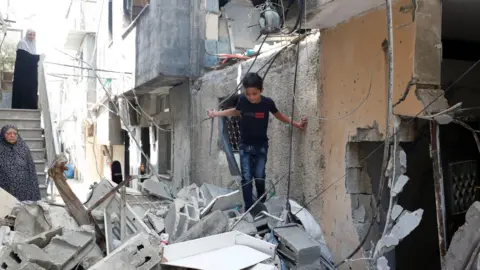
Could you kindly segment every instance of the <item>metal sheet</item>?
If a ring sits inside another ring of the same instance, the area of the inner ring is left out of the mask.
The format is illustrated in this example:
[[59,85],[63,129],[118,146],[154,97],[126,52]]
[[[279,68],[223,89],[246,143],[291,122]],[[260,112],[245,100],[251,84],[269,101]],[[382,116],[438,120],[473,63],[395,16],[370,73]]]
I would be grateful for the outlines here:
[[163,264],[172,266],[183,267],[191,269],[214,270],[222,269],[227,270],[238,270],[247,268],[255,265],[270,258],[270,256],[266,254],[249,247],[240,245],[236,245],[207,252],[173,261],[168,262]]

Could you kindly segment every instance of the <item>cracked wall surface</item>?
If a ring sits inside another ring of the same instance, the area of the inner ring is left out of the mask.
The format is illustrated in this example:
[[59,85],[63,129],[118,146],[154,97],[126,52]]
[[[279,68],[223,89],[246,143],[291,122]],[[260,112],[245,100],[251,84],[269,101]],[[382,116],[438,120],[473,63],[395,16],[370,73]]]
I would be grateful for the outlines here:
[[[293,198],[301,203],[313,197],[320,189],[324,167],[324,157],[311,149],[321,149],[321,124],[318,118],[319,110],[317,99],[319,84],[318,62],[320,53],[317,36],[311,36],[301,43],[300,50],[296,96],[295,120],[299,120],[301,114],[311,114],[308,127],[305,131],[294,130],[292,174],[292,190]],[[209,149],[210,143],[211,121],[200,122],[206,117],[206,109],[217,107],[219,100],[236,90],[239,67],[242,75],[246,73],[252,63],[253,59],[243,63],[208,73],[193,84],[191,89],[192,103],[192,116],[191,125],[197,125],[191,130],[192,148],[192,175],[191,181],[198,183],[205,182],[225,187],[237,177],[231,176],[225,154],[219,147],[219,131],[218,127],[219,119],[215,119],[211,155]],[[269,71],[264,83],[264,95],[272,98],[281,112],[290,115],[292,106],[292,93],[296,54],[296,45],[280,53]],[[275,180],[285,175],[288,170],[289,140],[289,125],[280,122],[270,115],[268,134],[270,141],[267,165],[267,178]],[[270,60],[275,52],[268,52],[259,56],[251,71],[256,72]],[[286,186],[286,176],[276,189],[276,194],[285,194]],[[175,161],[175,167],[182,167],[180,158]],[[265,67],[259,74],[264,75]]]

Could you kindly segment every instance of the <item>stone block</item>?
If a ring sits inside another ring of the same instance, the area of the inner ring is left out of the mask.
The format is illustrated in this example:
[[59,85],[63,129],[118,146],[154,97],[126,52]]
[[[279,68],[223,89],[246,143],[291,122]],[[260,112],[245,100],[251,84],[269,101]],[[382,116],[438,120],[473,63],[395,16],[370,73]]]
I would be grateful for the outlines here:
[[[309,269],[323,269],[323,266],[319,265],[318,259],[321,253],[320,243],[312,238],[311,236],[302,229],[294,225],[287,227],[277,228],[272,231],[277,238],[279,243],[277,250],[283,255],[289,258],[297,268],[302,267],[309,267]],[[310,268],[315,264],[317,268]]]
[[160,238],[154,235],[145,233],[143,232],[131,238],[116,249],[106,257],[101,260],[89,269],[92,270],[118,269],[131,270],[149,270],[156,266],[160,262],[161,258],[159,253],[160,247]]
[[159,199],[173,200],[172,196],[171,196],[169,187],[165,184],[165,183],[154,180],[150,178],[150,179],[145,180],[143,183],[143,190],[147,192],[149,194],[156,197],[161,198]]
[[366,167],[348,167],[347,170],[347,174],[345,182],[346,188],[348,194],[360,194],[358,193],[367,194],[372,194],[372,184],[371,179],[367,172]]
[[193,205],[188,203],[181,199],[175,199],[169,210],[169,211],[165,219],[165,231],[170,237],[170,241],[172,242],[184,233],[190,228],[198,222],[200,217],[200,213],[198,209]]
[[[34,238],[28,240],[23,243],[17,243],[5,248],[0,252],[1,264],[5,266],[4,269],[17,269],[22,268],[26,269],[71,269],[83,260],[102,257],[102,254],[94,242],[94,231],[82,229],[76,230],[63,230],[60,228],[58,229],[49,231]],[[34,265],[41,267],[37,268]]]
[[352,220],[357,223],[362,223],[371,222],[371,221],[373,217],[373,212],[375,204],[372,195],[366,194],[354,194],[351,196]]
[[480,202],[477,201],[469,208],[466,214],[466,221],[464,225],[457,230],[453,237],[446,255],[444,259],[444,269],[465,269],[465,268],[472,256],[475,249],[480,241]]
[[229,222],[227,216],[223,212],[219,211],[215,211],[198,222],[194,225],[186,232],[179,237],[175,242],[175,243],[188,241],[209,236],[223,233],[227,231]]

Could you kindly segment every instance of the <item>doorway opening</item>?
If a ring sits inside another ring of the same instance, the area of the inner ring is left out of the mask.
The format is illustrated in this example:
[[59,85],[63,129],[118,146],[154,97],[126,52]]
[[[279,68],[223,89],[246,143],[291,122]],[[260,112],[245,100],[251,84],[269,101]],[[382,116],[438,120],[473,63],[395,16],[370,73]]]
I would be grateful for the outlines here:
[[[400,142],[400,147],[407,155],[407,170],[406,174],[410,179],[398,197],[398,204],[407,210],[412,212],[420,208],[425,211],[419,226],[408,235],[391,251],[384,255],[389,262],[390,269],[429,270],[440,269],[440,262],[436,216],[435,194],[432,162],[430,156],[430,138],[429,125],[423,121],[417,121],[417,135],[413,141]],[[350,195],[352,204],[352,220],[357,231],[359,241],[363,240],[368,230],[371,229],[363,246],[364,255],[368,255],[373,248],[372,243],[377,243],[382,234],[385,223],[390,193],[386,183],[377,209],[378,190],[380,179],[383,156],[383,151],[377,149],[383,147],[382,142],[350,142],[347,147],[347,172],[346,183],[347,191]],[[373,218],[378,210],[377,218],[373,221]],[[425,253],[426,249],[429,253]]]
[[[480,25],[478,18],[480,11],[480,1],[467,1],[445,0],[442,4],[442,68],[441,79],[442,89],[450,89],[444,94],[450,106],[461,102],[463,106],[454,113],[455,122],[440,127],[440,139],[442,164],[444,179],[446,211],[446,241],[448,247],[455,232],[464,224],[466,211],[474,201],[480,199],[476,186],[479,184],[478,173],[478,167],[480,163],[479,149],[474,137],[475,130],[480,129],[480,86],[477,79],[480,74],[480,65],[476,62],[480,60],[480,34],[477,30]],[[459,80],[462,75],[466,75]]]

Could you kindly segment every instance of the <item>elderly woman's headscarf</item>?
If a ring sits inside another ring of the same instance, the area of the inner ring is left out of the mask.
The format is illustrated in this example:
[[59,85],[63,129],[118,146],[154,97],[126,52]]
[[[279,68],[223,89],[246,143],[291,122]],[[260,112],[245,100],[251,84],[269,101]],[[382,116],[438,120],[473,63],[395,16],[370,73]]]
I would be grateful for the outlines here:
[[31,54],[37,54],[36,49],[36,40],[29,40],[28,37],[29,34],[36,31],[29,29],[28,29],[25,36],[18,44],[17,49],[21,49],[26,51],[30,53]]
[[[8,142],[7,141],[5,137],[6,133],[9,129],[13,129],[18,132],[17,126],[8,124],[4,126],[3,126],[0,132],[0,139],[2,142],[3,143],[7,145],[13,145]],[[22,138],[18,135],[17,136],[17,142],[14,144],[17,145],[23,144],[23,142]]]

